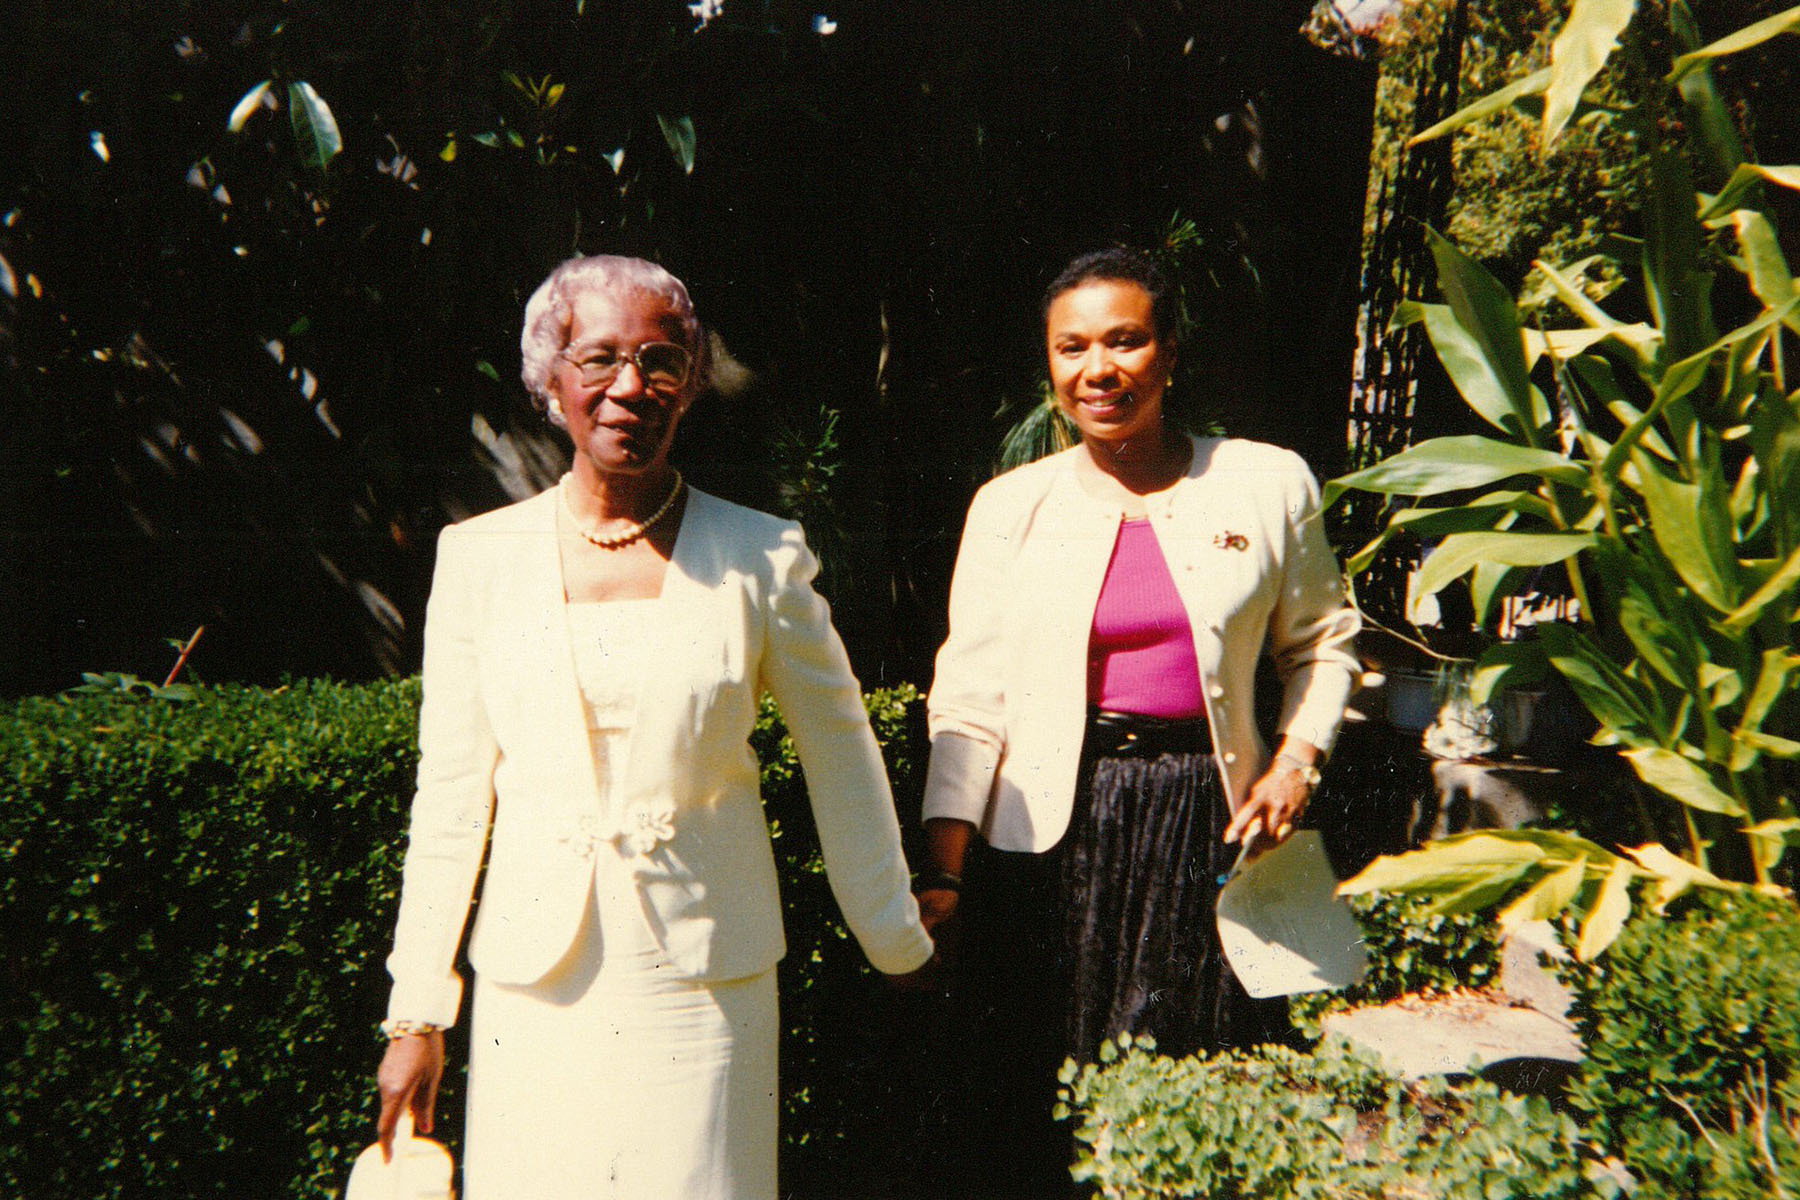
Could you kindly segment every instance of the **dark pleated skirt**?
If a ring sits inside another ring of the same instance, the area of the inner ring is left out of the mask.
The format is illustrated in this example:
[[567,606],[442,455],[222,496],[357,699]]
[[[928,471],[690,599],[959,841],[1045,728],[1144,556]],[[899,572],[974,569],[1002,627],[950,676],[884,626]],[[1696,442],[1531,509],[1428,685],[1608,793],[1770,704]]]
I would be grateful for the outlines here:
[[975,1078],[970,1094],[976,1167],[971,1197],[1071,1195],[1067,1168],[1073,1157],[1069,1127],[1051,1119],[1063,1058],[1096,1062],[1100,1043],[1123,1032],[1154,1037],[1161,1053],[1180,1055],[1291,1038],[1285,1002],[1250,999],[1222,959],[1213,912],[1221,878],[1235,862],[1239,848],[1220,841],[1229,822],[1228,803],[1203,730],[1188,745],[1172,746],[1161,736],[1122,745],[1118,729],[1090,723],[1083,751],[1080,784],[1069,831],[1057,847],[1040,855],[984,850],[968,872],[963,983]]

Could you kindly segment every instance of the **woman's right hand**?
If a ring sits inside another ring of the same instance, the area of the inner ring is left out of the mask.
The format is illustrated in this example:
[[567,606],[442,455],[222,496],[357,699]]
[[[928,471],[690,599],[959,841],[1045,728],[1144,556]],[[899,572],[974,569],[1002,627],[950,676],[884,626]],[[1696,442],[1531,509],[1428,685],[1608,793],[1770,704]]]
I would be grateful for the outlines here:
[[381,1103],[377,1133],[385,1162],[391,1160],[392,1145],[401,1112],[410,1105],[415,1128],[422,1134],[433,1130],[436,1095],[444,1068],[445,1054],[443,1033],[435,1030],[424,1034],[411,1034],[390,1040],[378,1069],[377,1080]]

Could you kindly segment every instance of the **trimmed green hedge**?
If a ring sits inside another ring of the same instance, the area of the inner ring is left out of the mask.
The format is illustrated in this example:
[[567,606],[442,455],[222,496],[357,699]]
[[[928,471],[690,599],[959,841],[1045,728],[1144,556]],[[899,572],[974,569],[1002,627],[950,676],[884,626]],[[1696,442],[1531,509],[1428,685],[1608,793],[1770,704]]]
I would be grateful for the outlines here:
[[[0,1046],[0,1196],[94,1199],[333,1195],[372,1128],[375,1035],[388,985],[382,962],[391,931],[416,753],[417,681],[409,680],[354,686],[312,681],[275,689],[197,687],[186,700],[99,693],[18,702],[0,724],[0,1001],[5,1041]],[[841,926],[821,874],[799,772],[772,709],[756,731],[789,916],[792,950],[783,968],[786,1173],[824,1173],[853,1125],[854,1083],[837,1063],[856,1060],[868,1041],[852,1028],[866,1016],[867,970]],[[907,688],[872,694],[869,704],[903,795],[923,764],[916,692]],[[442,1136],[457,1141],[466,1033],[451,1040],[455,1063],[440,1104]]]

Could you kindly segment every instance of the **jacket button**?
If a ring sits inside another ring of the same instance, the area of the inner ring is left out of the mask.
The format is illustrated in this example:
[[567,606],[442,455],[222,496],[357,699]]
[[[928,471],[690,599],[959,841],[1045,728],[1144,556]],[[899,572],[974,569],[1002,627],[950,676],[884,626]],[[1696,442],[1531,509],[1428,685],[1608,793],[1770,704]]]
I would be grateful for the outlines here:
[[1220,685],[1215,683],[1209,689],[1209,695],[1215,699],[1221,699],[1225,694],[1225,689]]
[[1237,762],[1237,755],[1231,751],[1225,751],[1222,756],[1224,762],[1229,765]]

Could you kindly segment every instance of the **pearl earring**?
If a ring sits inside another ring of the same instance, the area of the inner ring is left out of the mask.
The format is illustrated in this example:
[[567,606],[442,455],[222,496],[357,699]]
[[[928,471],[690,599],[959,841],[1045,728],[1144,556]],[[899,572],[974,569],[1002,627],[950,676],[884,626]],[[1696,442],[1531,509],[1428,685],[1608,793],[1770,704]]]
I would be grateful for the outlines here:
[[547,412],[550,418],[555,421],[560,421],[564,419],[564,415],[563,410],[558,399],[553,397],[548,400],[547,407]]

